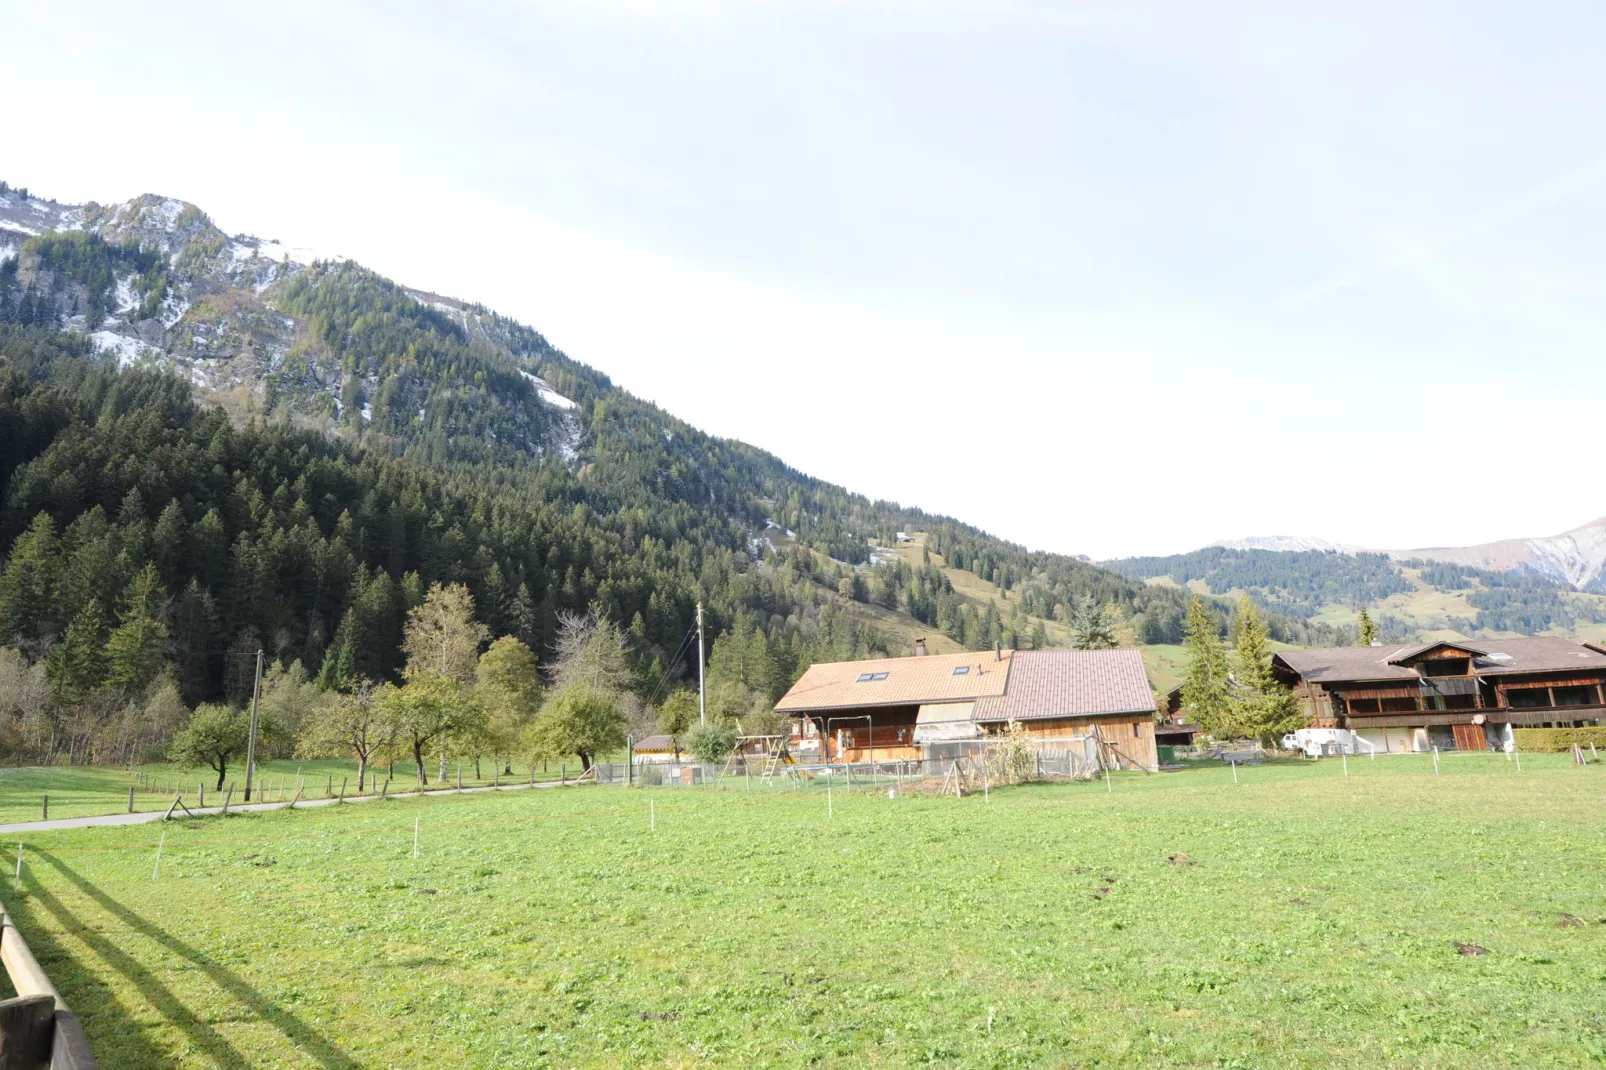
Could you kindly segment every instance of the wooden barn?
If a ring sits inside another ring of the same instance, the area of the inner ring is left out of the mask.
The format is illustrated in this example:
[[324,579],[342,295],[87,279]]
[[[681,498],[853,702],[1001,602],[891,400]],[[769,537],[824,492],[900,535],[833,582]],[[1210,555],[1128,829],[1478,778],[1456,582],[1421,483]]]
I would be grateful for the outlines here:
[[1503,749],[1511,743],[1510,727],[1594,725],[1606,715],[1606,650],[1591,644],[1556,636],[1473,641],[1443,641],[1421,644],[1278,651],[1273,660],[1273,673],[1302,699],[1313,726],[1343,728],[1356,734],[1360,749],[1386,752],[1464,749]]
[[1095,731],[1125,766],[1156,769],[1153,694],[1138,650],[1074,651],[994,651],[816,664],[782,697],[775,709],[793,719],[788,747],[798,760],[821,762],[914,759],[945,756],[954,746],[1002,731],[1013,720],[1038,742],[1077,739]]

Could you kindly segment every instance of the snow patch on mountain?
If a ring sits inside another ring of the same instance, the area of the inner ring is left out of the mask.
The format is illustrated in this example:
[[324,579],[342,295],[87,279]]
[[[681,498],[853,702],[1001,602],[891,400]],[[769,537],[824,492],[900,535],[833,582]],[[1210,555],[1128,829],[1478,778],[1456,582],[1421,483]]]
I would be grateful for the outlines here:
[[1590,587],[1602,579],[1606,564],[1606,525],[1597,523],[1554,537],[1530,539],[1525,543],[1532,558],[1531,567],[1542,574],[1582,590]]
[[136,363],[146,356],[159,356],[159,351],[134,338],[122,335],[106,330],[92,332],[89,337],[98,351],[115,356],[119,367],[126,368]]
[[1364,548],[1350,544],[1337,543],[1317,537],[1308,536],[1271,535],[1219,540],[1209,546],[1237,550],[1250,550],[1255,549],[1282,552],[1302,552],[1315,551],[1350,554],[1364,552]]
[[541,400],[547,404],[564,411],[571,411],[577,408],[576,402],[552,390],[548,384],[538,376],[526,371],[521,370],[520,374],[531,383]]

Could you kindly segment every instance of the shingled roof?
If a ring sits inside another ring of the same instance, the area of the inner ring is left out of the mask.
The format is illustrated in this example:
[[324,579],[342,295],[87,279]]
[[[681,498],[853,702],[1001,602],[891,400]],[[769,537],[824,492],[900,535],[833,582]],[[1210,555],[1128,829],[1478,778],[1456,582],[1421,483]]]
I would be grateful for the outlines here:
[[1140,652],[1136,648],[1092,651],[1062,650],[1017,652],[1004,695],[977,700],[973,720],[987,722],[1139,713],[1151,716],[1157,708]]
[[863,708],[969,701],[1003,694],[1017,652],[1006,650],[997,659],[992,651],[814,664],[810,666],[774,708],[781,713],[796,713],[826,709]]
[[[1320,683],[1421,679],[1418,673],[1406,665],[1390,664],[1427,648],[1418,646],[1387,646],[1280,650],[1273,659],[1308,681]],[[1480,676],[1559,671],[1576,668],[1606,669],[1606,654],[1577,640],[1558,637],[1532,637],[1479,640],[1476,648],[1453,642],[1457,647],[1486,651],[1474,661],[1474,672]]]

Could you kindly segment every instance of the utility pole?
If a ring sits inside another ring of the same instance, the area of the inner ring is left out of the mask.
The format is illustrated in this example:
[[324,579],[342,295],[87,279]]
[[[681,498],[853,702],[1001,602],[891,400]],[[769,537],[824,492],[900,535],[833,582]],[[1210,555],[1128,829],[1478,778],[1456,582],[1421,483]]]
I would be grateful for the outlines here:
[[696,607],[696,623],[698,639],[698,669],[699,691],[699,709],[700,725],[706,725],[706,698],[704,678],[704,666],[705,662],[704,651],[703,608],[700,600]]
[[259,649],[257,653],[246,762],[244,799],[248,803],[251,797],[254,768],[254,760],[259,721],[259,712],[264,656],[263,651]]

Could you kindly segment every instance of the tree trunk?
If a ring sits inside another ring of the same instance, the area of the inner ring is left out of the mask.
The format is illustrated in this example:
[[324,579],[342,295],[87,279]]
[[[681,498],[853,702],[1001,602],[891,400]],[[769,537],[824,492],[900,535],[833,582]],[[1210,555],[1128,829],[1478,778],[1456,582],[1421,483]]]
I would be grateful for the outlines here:
[[367,765],[367,758],[366,754],[359,754],[358,769],[358,783],[357,788],[358,794],[362,794],[364,787],[364,783]]
[[582,773],[589,771],[591,767],[591,755],[587,752],[579,750],[578,755],[582,763]]
[[220,760],[217,767],[218,774],[216,786],[216,790],[220,792],[224,790],[224,786],[227,766],[227,760]]
[[480,757],[477,753],[474,758],[474,777],[476,781],[481,780],[481,774]]
[[425,768],[422,757],[422,751],[423,741],[415,739],[413,745],[413,749],[417,771],[418,781],[421,786],[427,786],[428,782]]

